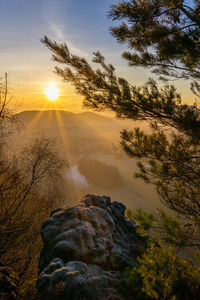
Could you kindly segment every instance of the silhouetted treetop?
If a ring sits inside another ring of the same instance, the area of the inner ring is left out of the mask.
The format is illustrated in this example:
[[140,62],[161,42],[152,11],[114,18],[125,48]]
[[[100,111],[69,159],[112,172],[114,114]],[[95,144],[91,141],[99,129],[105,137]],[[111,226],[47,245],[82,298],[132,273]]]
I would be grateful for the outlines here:
[[133,52],[127,51],[123,53],[123,57],[128,60],[130,66],[140,66],[153,68],[153,72],[161,75],[161,77],[166,76],[189,78],[200,78],[200,72],[200,1],[168,0],[150,0],[146,1],[140,0],[133,0],[131,1],[121,1],[111,6],[110,17],[114,20],[120,20],[120,24],[111,28],[112,35],[121,43],[126,43]]

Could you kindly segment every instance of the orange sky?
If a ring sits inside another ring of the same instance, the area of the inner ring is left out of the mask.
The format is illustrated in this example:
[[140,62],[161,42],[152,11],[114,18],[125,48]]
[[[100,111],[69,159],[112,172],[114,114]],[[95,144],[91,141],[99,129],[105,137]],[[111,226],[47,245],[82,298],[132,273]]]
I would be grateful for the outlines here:
[[[140,68],[135,69],[128,67],[126,62],[121,57],[122,52],[127,49],[126,46],[119,45],[109,32],[109,28],[113,22],[107,18],[107,13],[109,9],[109,5],[113,3],[113,0],[78,0],[74,1],[70,0],[37,0],[33,1],[21,0],[7,0],[5,1],[0,1],[0,34],[1,38],[0,51],[0,77],[7,71],[9,84],[11,91],[15,98],[13,105],[16,111],[35,109],[48,109],[55,108],[79,112],[82,110],[81,106],[81,97],[75,94],[73,88],[69,84],[61,82],[63,80],[53,73],[54,64],[51,60],[51,52],[40,42],[40,38],[45,34],[51,39],[60,42],[66,42],[73,53],[85,57],[91,62],[93,52],[99,49],[106,58],[107,62],[111,63],[116,67],[117,75],[124,76],[130,83],[137,84],[145,83],[152,74],[148,71]],[[55,82],[55,84],[60,91],[60,95],[56,103],[50,102],[44,93],[50,82]],[[191,104],[193,98],[189,90],[189,83],[184,81],[175,81],[175,84],[184,96],[184,100]]]

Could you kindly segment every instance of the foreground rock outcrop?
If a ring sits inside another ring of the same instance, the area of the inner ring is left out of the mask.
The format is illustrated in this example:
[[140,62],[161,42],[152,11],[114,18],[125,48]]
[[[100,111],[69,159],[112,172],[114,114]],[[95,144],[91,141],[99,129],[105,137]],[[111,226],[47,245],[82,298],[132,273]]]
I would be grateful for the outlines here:
[[73,207],[58,209],[53,212],[48,220],[43,223],[41,232],[44,244],[40,259],[39,268],[39,276],[37,284],[37,294],[36,298],[40,300],[50,299],[91,300],[100,300],[128,299],[127,289],[123,277],[123,272],[127,265],[131,267],[137,265],[136,257],[143,252],[145,245],[145,239],[136,233],[137,227],[135,223],[126,219],[124,213],[126,208],[122,203],[116,202],[111,202],[109,197],[103,196],[87,195],[82,201]]

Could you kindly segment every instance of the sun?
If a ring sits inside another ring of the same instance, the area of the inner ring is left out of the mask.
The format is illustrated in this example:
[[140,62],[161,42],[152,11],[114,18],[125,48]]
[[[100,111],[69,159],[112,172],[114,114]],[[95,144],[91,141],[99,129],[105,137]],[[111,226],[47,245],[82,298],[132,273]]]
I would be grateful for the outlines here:
[[58,99],[59,94],[59,90],[55,87],[53,83],[47,88],[46,87],[45,93],[50,101],[56,101],[57,97]]

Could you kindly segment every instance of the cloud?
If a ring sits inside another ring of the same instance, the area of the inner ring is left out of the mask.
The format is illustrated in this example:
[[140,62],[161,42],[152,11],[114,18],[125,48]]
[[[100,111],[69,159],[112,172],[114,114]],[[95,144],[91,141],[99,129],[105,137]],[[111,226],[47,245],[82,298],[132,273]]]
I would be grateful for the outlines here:
[[69,48],[70,51],[75,54],[80,56],[84,56],[84,57],[88,56],[88,53],[85,52],[77,47],[70,41],[68,39],[65,33],[64,26],[55,22],[49,22],[50,31],[52,32],[57,42],[61,43],[65,42]]
[[49,24],[51,32],[55,35],[56,39],[60,40],[57,42],[63,42],[64,39],[65,41],[65,36],[63,26],[61,26],[61,25],[54,22],[50,22]]

